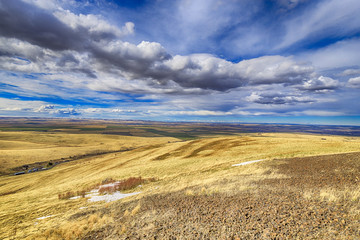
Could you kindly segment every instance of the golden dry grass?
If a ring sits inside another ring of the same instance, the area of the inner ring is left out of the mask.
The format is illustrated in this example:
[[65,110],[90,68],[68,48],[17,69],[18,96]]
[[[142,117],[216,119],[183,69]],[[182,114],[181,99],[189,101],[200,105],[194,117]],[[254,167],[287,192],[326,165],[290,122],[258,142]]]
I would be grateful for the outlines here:
[[360,198],[360,186],[354,188],[354,187],[350,188],[345,186],[344,187],[343,189],[334,189],[330,187],[319,189],[319,191],[306,191],[303,193],[305,198],[312,199],[318,199],[324,201],[338,202],[339,201],[358,201]]
[[6,171],[7,169],[33,163],[59,159],[74,156],[100,152],[116,151],[126,149],[157,143],[165,143],[169,141],[174,141],[177,139],[171,138],[152,138],[136,137],[112,135],[98,134],[83,134],[28,132],[0,132],[0,172]]
[[[91,230],[82,228],[91,220],[84,219],[77,223],[71,222],[69,216],[82,211],[79,207],[98,208],[104,207],[106,203],[88,203],[86,199],[70,200],[58,200],[58,193],[80,190],[92,185],[97,184],[107,178],[120,179],[131,177],[158,178],[158,182],[148,183],[137,189],[141,194],[122,201],[138,198],[151,194],[175,191],[192,187],[188,194],[210,194],[217,192],[231,193],[254,188],[253,181],[268,178],[288,177],[271,171],[267,164],[273,159],[345,152],[360,151],[360,139],[335,136],[323,136],[303,134],[249,134],[238,136],[209,138],[182,142],[176,142],[169,138],[144,138],[117,136],[72,135],[68,138],[63,134],[55,135],[56,141],[64,140],[64,145],[75,150],[77,145],[93,150],[104,142],[105,147],[112,148],[127,146],[143,146],[127,152],[115,153],[87,158],[59,165],[51,170],[18,176],[0,176],[0,223],[2,231],[0,238],[8,239],[13,238],[19,239],[40,237],[53,229],[62,229],[60,233],[54,231],[47,234],[53,238],[61,238],[73,231],[71,226],[75,226],[80,235]],[[46,144],[47,138],[52,139],[44,134],[28,133],[28,140],[34,134],[38,140],[30,142],[36,144]],[[232,167],[233,164],[257,159],[266,159],[265,161],[239,167]],[[37,221],[37,217],[55,215],[46,219]],[[133,208],[128,214],[137,214]],[[53,148],[54,141],[49,143]],[[56,147],[61,148],[60,142]],[[16,141],[12,139],[5,141]]]

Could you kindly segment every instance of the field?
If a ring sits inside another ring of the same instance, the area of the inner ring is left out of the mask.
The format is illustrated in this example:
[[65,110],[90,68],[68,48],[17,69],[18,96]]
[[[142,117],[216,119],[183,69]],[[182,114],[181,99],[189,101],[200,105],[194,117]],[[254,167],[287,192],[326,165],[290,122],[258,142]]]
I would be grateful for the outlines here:
[[[305,134],[299,131],[277,132],[260,131],[260,126],[247,125],[241,126],[229,125],[152,123],[138,122],[48,120],[32,119],[0,120],[0,170],[2,174],[0,178],[0,239],[109,239],[170,239],[174,238],[229,239],[271,239],[277,237],[297,239],[357,239],[360,233],[360,187],[360,137],[354,137],[357,132],[342,128],[346,136],[310,134],[311,126]],[[102,184],[140,177],[143,181],[122,192],[138,194],[111,202],[91,202],[85,197],[75,198],[82,193],[89,192]],[[27,171],[24,165],[29,169],[40,166],[49,169],[15,176],[16,171]],[[239,166],[232,165],[255,160],[262,160],[255,163]],[[325,131],[340,131],[339,127]]]

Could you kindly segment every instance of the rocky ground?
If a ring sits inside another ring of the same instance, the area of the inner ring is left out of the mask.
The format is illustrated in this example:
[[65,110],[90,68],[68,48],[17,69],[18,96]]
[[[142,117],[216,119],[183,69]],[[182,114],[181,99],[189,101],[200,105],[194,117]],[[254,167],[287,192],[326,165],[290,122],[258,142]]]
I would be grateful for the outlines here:
[[[124,211],[135,206],[138,202],[115,204],[115,223],[95,232],[90,232],[84,239],[108,238],[113,239],[360,239],[360,206],[359,197],[355,197],[359,190],[358,186],[360,182],[360,153],[343,154],[279,160],[280,164],[275,161],[272,167],[277,172],[288,176],[288,178],[262,180],[256,183],[258,188],[254,190],[241,192],[234,194],[222,194],[224,193],[189,195],[184,191],[162,195],[149,196],[141,200],[141,207],[138,212],[124,216]],[[332,192],[328,196],[326,191]],[[334,198],[325,199],[330,196]]]

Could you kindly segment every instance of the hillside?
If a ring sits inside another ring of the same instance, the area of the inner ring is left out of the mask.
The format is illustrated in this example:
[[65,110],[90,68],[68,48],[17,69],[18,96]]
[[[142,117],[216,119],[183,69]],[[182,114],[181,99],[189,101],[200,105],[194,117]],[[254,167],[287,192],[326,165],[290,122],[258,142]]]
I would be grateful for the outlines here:
[[[81,157],[57,165],[50,169],[16,176],[4,175],[0,177],[0,223],[3,229],[0,238],[9,239],[47,239],[93,239],[97,236],[110,239],[141,238],[170,238],[175,236],[209,238],[253,238],[264,239],[276,236],[293,236],[297,238],[333,238],[356,239],[359,233],[359,200],[360,193],[358,185],[360,138],[354,137],[285,133],[247,133],[223,136],[217,135],[191,140],[184,140],[168,137],[143,137],[80,133],[22,132],[1,132],[1,143],[9,155],[17,151],[28,151],[30,155],[47,149],[48,160],[61,157],[53,153],[58,148],[65,148],[67,153],[77,149]],[[140,176],[143,181],[133,187],[122,192],[136,194],[117,201],[105,202],[90,202],[88,197],[75,197],[100,187],[99,185],[127,179]],[[107,149],[121,149],[127,147],[126,151],[112,152],[86,156],[87,151],[93,151],[97,147]],[[232,166],[254,160],[262,160],[246,165]],[[22,158],[20,163],[24,165],[28,159]],[[50,137],[58,140],[49,141]]]

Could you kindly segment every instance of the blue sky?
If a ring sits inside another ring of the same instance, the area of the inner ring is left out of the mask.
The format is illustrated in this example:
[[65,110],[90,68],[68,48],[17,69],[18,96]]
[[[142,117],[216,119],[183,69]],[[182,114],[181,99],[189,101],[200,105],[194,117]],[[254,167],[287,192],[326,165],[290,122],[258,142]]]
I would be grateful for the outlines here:
[[172,121],[270,122],[316,124],[345,124],[360,125],[360,1],[356,0],[195,0],[106,0],[93,0],[89,1],[73,0],[0,0],[0,116],[53,117],[134,119]]

